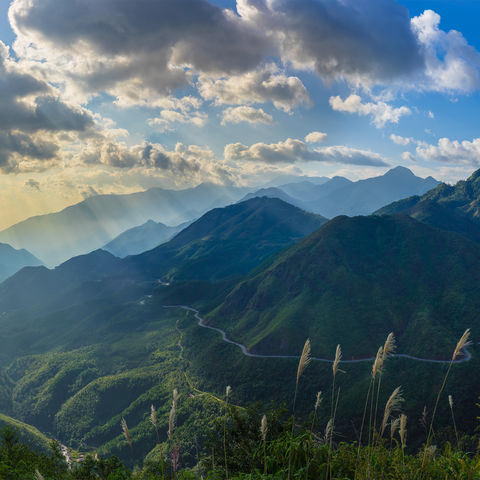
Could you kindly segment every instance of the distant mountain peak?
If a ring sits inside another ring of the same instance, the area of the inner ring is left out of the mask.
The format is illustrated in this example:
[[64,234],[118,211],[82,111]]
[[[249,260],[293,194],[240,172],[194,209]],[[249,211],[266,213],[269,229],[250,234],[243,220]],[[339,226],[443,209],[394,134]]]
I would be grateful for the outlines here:
[[400,176],[405,177],[407,176],[412,177],[416,175],[408,168],[403,166],[397,166],[385,172],[384,176]]

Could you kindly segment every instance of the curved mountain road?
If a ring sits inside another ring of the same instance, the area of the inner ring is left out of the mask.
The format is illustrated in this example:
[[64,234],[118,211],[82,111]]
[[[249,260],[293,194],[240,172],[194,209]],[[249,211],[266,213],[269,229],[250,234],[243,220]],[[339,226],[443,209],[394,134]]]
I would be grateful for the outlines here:
[[[248,357],[261,358],[284,359],[299,359],[301,355],[285,355],[263,354],[250,353],[246,346],[238,342],[229,339],[225,331],[217,327],[215,327],[205,324],[204,319],[200,316],[199,311],[191,307],[184,305],[164,305],[164,308],[180,308],[184,310],[194,312],[194,316],[198,321],[199,326],[215,331],[221,334],[223,341],[234,345],[240,348],[243,354]],[[441,364],[450,364],[451,360],[444,360],[430,359],[412,356],[407,354],[392,354],[391,357],[405,358],[416,361]],[[451,362],[453,363],[463,363],[471,360],[472,356],[465,346],[462,350],[464,357]],[[341,360],[341,363],[358,363],[370,361],[374,361],[376,357],[369,357],[365,358],[348,360]],[[328,363],[333,363],[334,360],[325,358],[315,357],[311,357],[311,360]]]

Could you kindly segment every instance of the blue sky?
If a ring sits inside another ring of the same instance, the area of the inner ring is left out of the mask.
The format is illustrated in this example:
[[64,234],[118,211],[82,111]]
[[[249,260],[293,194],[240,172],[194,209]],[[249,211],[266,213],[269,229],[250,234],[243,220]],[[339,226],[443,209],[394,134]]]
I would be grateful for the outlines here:
[[466,177],[480,165],[480,135],[477,118],[480,107],[480,32],[475,24],[480,16],[480,1],[310,0],[180,0],[176,2],[143,0],[121,3],[113,1],[16,0],[0,6],[0,40],[10,49],[1,51],[0,91],[4,120],[0,119],[0,204],[6,212],[2,227],[31,215],[56,210],[95,193],[124,193],[156,186],[183,188],[207,181],[258,185],[283,172],[316,175],[343,175],[353,179],[379,175],[395,165],[405,165],[418,174],[450,182]]

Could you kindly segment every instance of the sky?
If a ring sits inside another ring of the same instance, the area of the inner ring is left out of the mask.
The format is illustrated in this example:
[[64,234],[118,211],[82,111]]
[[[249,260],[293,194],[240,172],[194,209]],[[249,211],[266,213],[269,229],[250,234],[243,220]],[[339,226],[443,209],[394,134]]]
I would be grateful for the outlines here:
[[476,24],[480,15],[480,2],[473,0],[136,0],[14,0],[0,5],[0,229],[26,218],[58,210],[96,194],[137,192],[151,187],[186,188],[204,182],[258,186],[283,173],[325,176],[342,175],[354,180],[379,175],[400,164],[420,176],[431,176],[450,183],[466,178],[480,166],[480,32]]

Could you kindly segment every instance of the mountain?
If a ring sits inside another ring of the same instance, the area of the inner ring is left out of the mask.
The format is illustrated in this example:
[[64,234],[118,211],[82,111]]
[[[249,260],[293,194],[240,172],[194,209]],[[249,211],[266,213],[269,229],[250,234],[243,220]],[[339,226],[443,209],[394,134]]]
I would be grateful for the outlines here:
[[397,200],[415,195],[421,195],[440,184],[430,176],[424,179],[416,176],[408,169],[404,167],[397,167],[387,171],[384,175],[354,182],[348,180],[342,177],[335,177],[325,184],[316,187],[316,194],[310,190],[305,198],[298,197],[303,201],[302,207],[308,211],[321,214],[329,218],[339,215],[355,216],[360,215],[368,215],[385,205]]
[[[300,182],[290,183],[280,185],[277,188],[292,197],[297,201],[304,201],[314,200],[318,195],[318,184],[313,183],[309,181],[304,181]],[[323,185],[329,182],[331,186],[335,184],[335,179],[341,179],[346,180],[347,183],[350,183],[350,181],[341,177],[333,177],[332,179],[328,179]]]
[[330,178],[325,176],[320,177],[314,176],[299,175],[289,174],[283,174],[277,176],[270,181],[265,184],[261,186],[262,188],[277,187],[284,184],[299,183],[307,181],[310,183],[317,185],[320,185],[330,180]]
[[43,266],[37,267],[26,267],[0,284],[0,311],[4,312],[19,308],[27,308],[33,311],[40,311],[42,307],[54,301],[58,303],[62,302],[71,306],[82,302],[84,297],[75,294],[75,290],[86,283],[94,288],[88,288],[88,298],[101,295],[104,285],[99,283],[107,278],[108,273],[113,271],[122,263],[120,259],[103,250],[98,250],[86,255],[75,257],[53,269],[49,269]]
[[212,281],[245,274],[275,253],[291,245],[320,227],[327,220],[322,217],[305,212],[280,200],[263,197],[222,208],[213,209],[185,229],[168,242],[139,255],[130,256],[122,260],[103,250],[98,250],[85,255],[75,257],[51,270],[45,267],[25,268],[0,285],[0,312],[21,309],[27,306],[31,309],[54,309],[64,305],[75,305],[91,299],[109,295],[133,297],[142,289],[142,282],[160,281],[164,283],[195,280]]
[[438,228],[456,232],[476,242],[480,242],[480,170],[476,170],[466,181],[459,181],[454,187],[443,183],[422,196],[414,196],[395,202],[380,209],[375,214],[380,215],[405,214],[418,220]]
[[80,255],[98,249],[126,230],[142,224],[150,219],[174,225],[196,218],[212,208],[225,205],[236,201],[246,193],[246,189],[210,184],[202,184],[197,187],[183,190],[167,190],[155,188],[142,192],[125,195],[102,195],[91,197],[59,212],[30,218],[0,232],[0,241],[8,243],[16,248],[25,248],[40,258],[49,266],[55,266],[74,256]]
[[226,330],[230,338],[245,344],[254,352],[282,354],[295,354],[300,351],[306,338],[311,338],[314,355],[331,356],[332,345],[341,344],[346,358],[370,356],[390,331],[397,336],[399,352],[432,358],[447,352],[467,327],[479,329],[478,312],[480,308],[480,246],[454,233],[439,230],[405,216],[379,216],[349,218],[342,216],[331,221],[308,237],[279,255],[271,264],[249,275],[247,279],[239,283],[221,304],[208,316],[208,323]]
[[251,192],[244,196],[240,201],[241,202],[257,197],[261,197],[276,198],[280,199],[285,202],[297,206],[301,205],[302,202],[294,198],[281,189],[273,187],[263,188],[258,190],[254,192]]
[[7,244],[0,243],[0,282],[11,276],[24,267],[29,266],[37,266],[42,265],[42,262],[28,251],[24,249],[17,250]]
[[305,212],[277,198],[256,197],[249,200],[222,208],[214,209],[204,215],[168,242],[152,250],[136,256],[125,259],[123,275],[133,275],[139,272],[148,278],[157,278],[165,282],[185,280],[217,280],[231,276],[245,274],[273,254],[292,244],[317,229],[327,220],[323,217]]
[[171,239],[176,234],[186,227],[189,222],[173,227],[167,226],[160,222],[156,222],[150,220],[139,226],[126,230],[103,247],[102,249],[107,251],[118,257],[123,258],[129,255],[135,255],[154,248],[159,245]]

